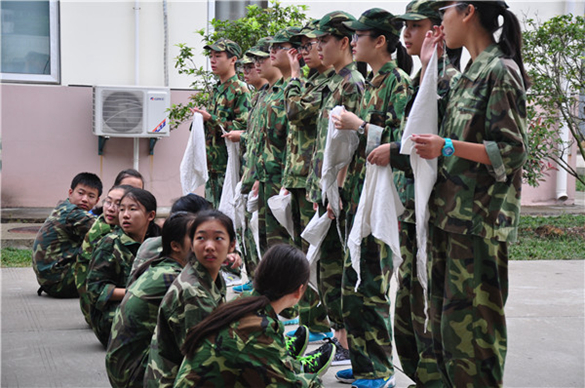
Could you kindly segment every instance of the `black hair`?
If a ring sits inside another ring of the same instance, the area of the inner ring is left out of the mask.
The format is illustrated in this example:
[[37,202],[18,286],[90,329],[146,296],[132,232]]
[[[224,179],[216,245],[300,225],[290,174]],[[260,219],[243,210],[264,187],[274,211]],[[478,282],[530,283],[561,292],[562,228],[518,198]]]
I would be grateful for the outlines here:
[[126,169],[121,171],[120,171],[116,177],[114,182],[114,186],[117,186],[121,184],[121,181],[127,177],[135,177],[141,180],[142,182],[142,189],[144,186],[144,181],[143,177],[140,173],[140,172],[134,169]]
[[254,289],[261,296],[248,296],[237,299],[220,306],[198,324],[189,329],[182,350],[183,354],[190,357],[194,354],[200,342],[205,338],[233,322],[237,321],[248,314],[263,308],[270,303],[296,291],[302,285],[307,285],[310,274],[310,267],[303,252],[293,246],[281,244],[273,246],[265,253],[256,270],[254,280]]
[[71,190],[73,190],[80,184],[93,188],[98,190],[98,197],[100,197],[104,188],[100,179],[96,174],[88,172],[83,172],[76,175],[73,179],[70,186]]
[[[478,14],[481,26],[490,34],[494,34],[498,29],[502,29],[499,39],[497,43],[504,54],[506,58],[513,59],[519,67],[524,83],[525,88],[528,89],[530,85],[530,80],[524,67],[521,54],[522,48],[522,32],[519,21],[515,15],[496,1],[466,1],[458,4],[457,9],[462,12],[469,5],[473,5]],[[498,22],[498,16],[503,15],[503,24],[500,26]]]
[[189,235],[191,239],[193,239],[198,227],[205,222],[212,220],[216,220],[220,222],[225,228],[228,234],[230,241],[230,243],[234,242],[236,238],[235,231],[232,220],[226,215],[220,211],[212,209],[199,212],[195,220],[192,224],[189,231]]
[[[453,49],[446,47],[446,54],[449,59],[450,64],[458,70],[460,70],[461,58],[463,49],[462,47]],[[434,18],[429,18],[433,26],[439,26],[442,24],[442,20],[439,18]]]
[[170,211],[171,214],[181,211],[192,213],[197,213],[201,211],[211,209],[212,205],[204,198],[194,193],[190,193],[177,199],[173,204]]
[[161,238],[162,236],[162,249],[161,256],[169,256],[172,252],[171,243],[174,242],[182,243],[185,236],[189,231],[188,229],[191,222],[195,220],[196,215],[190,212],[182,211],[172,213],[166,220],[162,228]]
[[[390,55],[396,52],[396,65],[408,74],[411,72],[413,65],[412,57],[408,54],[405,48],[400,41],[400,36],[394,33],[373,28],[371,37],[374,39],[380,36],[384,36],[387,43],[387,51]],[[394,20],[393,23],[396,31],[400,31],[403,25],[402,20]]]
[[[154,211],[156,215],[157,205],[156,198],[148,191],[140,188],[130,187],[123,196],[120,201],[127,197],[132,199],[140,203],[145,209],[146,213]],[[160,236],[161,232],[161,228],[155,223],[153,218],[149,225],[145,238]]]

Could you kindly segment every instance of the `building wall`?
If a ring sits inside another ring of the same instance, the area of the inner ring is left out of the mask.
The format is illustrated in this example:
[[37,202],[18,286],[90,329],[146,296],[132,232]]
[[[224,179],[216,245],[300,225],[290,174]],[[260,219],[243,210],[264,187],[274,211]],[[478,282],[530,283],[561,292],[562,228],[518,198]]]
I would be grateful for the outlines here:
[[[69,183],[73,176],[80,171],[92,171],[101,176],[105,188],[110,187],[118,171],[133,166],[133,140],[113,138],[106,142],[104,155],[98,156],[98,138],[92,134],[92,85],[134,85],[137,78],[139,86],[164,86],[163,55],[164,46],[162,1],[140,0],[139,43],[139,74],[135,75],[135,28],[134,1],[111,1],[61,0],[60,7],[61,85],[3,84],[0,91],[2,115],[2,207],[51,207],[66,196]],[[173,58],[179,54],[176,44],[185,43],[201,53],[203,44],[195,31],[206,27],[209,9],[213,7],[213,0],[168,0],[169,53],[168,57],[169,77],[173,103],[187,100],[192,79],[176,73]],[[148,139],[140,140],[140,170],[145,177],[147,189],[152,191],[161,206],[169,206],[181,193],[179,178],[179,166],[188,136],[187,126],[182,126],[157,143],[152,157],[148,155]],[[308,16],[319,17],[333,10],[340,9],[348,11],[357,17],[366,9],[380,7],[397,14],[403,12],[408,1],[310,1],[284,0],[282,5],[309,3]],[[582,14],[583,2],[530,1],[507,1],[518,16],[538,14],[542,19],[565,12],[566,3],[576,3]],[[550,182],[542,185],[537,189],[526,188],[523,199],[524,203],[540,203],[554,201],[554,176]],[[195,60],[197,66],[206,65],[206,59],[199,55]],[[570,201],[574,192],[574,183],[570,179],[569,190]]]

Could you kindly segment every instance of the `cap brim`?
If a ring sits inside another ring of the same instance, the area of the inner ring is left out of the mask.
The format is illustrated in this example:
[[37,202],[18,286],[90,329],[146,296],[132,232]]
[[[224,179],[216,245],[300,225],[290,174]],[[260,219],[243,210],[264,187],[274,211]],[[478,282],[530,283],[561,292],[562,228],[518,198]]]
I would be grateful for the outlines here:
[[396,16],[395,19],[396,20],[407,21],[405,20],[414,21],[418,21],[426,19],[430,18],[429,17],[421,14],[413,13],[407,13],[405,14]]
[[265,58],[270,56],[270,54],[266,52],[260,50],[254,49],[250,49],[248,53],[249,56],[253,56],[258,57]]
[[374,27],[370,26],[367,25],[356,20],[357,21],[346,21],[341,23],[346,27],[351,30],[357,31],[374,29]]
[[221,48],[218,47],[218,46],[211,44],[213,45],[208,45],[204,46],[204,50],[211,50],[221,52],[226,50]]

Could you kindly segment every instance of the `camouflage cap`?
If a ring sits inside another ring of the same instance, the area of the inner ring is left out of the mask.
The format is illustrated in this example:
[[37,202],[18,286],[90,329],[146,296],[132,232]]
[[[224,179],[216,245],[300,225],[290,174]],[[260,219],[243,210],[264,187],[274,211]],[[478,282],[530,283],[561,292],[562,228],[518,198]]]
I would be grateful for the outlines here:
[[327,14],[320,20],[318,30],[314,31],[314,33],[317,37],[329,34],[340,36],[345,36],[350,37],[354,32],[346,27],[343,22],[353,21],[357,20],[353,16],[346,12],[342,11],[334,11]]
[[399,31],[394,20],[394,15],[380,8],[373,8],[364,12],[357,21],[347,21],[342,23],[352,31],[359,30],[370,30],[375,29],[394,34],[399,36]]
[[312,19],[294,36],[296,37],[291,38],[291,42],[293,40],[296,42],[300,42],[302,37],[306,37],[310,39],[316,38],[317,36],[315,32],[318,30],[320,20],[318,19]]
[[406,8],[406,13],[402,15],[397,15],[395,19],[405,21],[407,20],[412,21],[417,21],[427,19],[436,19],[440,20],[441,18],[436,8],[433,4],[434,2],[430,0],[414,0],[409,3]]
[[293,38],[301,31],[301,27],[291,27],[293,26],[280,30],[270,41],[270,43],[289,43],[294,44],[294,40]]
[[242,58],[237,61],[236,64],[242,66],[249,64],[254,64],[254,60],[253,59],[249,54],[249,50],[245,52]]
[[269,50],[270,46],[270,42],[272,38],[271,36],[263,38],[262,38],[257,42],[255,46],[251,48],[247,51],[247,55],[254,57],[254,56],[257,57],[266,58],[270,56],[270,52]]
[[239,58],[241,57],[242,53],[240,46],[235,42],[231,40],[225,38],[221,38],[213,44],[204,46],[204,50],[211,50],[221,52],[225,51]]

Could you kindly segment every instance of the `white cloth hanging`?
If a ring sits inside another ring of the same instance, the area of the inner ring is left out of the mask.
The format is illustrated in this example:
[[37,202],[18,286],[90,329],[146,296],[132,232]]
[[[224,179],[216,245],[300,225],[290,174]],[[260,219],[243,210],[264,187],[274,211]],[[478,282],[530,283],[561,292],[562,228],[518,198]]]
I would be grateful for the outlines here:
[[368,162],[366,166],[366,172],[364,184],[355,218],[347,243],[351,258],[351,264],[357,274],[356,291],[361,282],[360,269],[361,252],[360,248],[363,238],[372,235],[389,246],[393,254],[393,268],[397,269],[402,261],[400,250],[399,236],[398,217],[403,213],[404,209],[393,180],[393,174],[390,165],[384,166],[373,165]]
[[[225,138],[224,137],[227,150],[228,157],[224,181],[221,195],[218,210],[229,216],[236,226],[236,213],[235,206],[236,188],[240,180],[239,172],[240,168],[240,152],[238,143]],[[221,125],[220,125],[223,134],[227,133]]]
[[276,220],[286,229],[290,236],[294,238],[294,225],[292,217],[291,200],[291,196],[290,192],[286,192],[285,188],[281,188],[279,194],[271,197],[267,200],[267,204]]
[[310,274],[309,284],[313,289],[318,290],[317,277],[317,263],[319,259],[318,253],[319,254],[321,245],[331,225],[332,221],[325,212],[320,218],[318,212],[315,212],[315,214],[304,230],[301,234],[301,237],[310,244],[306,257],[309,262],[311,270],[311,276]]
[[183,196],[193,192],[199,187],[205,184],[208,179],[208,175],[206,151],[206,145],[203,118],[200,113],[193,114],[193,121],[189,138],[180,166],[180,176]]
[[[436,46],[409,115],[403,134],[400,153],[410,155],[410,162],[413,170],[415,191],[415,210],[417,249],[416,263],[417,267],[417,277],[423,289],[423,295],[427,295],[428,285],[427,260],[428,223],[430,215],[428,205],[430,196],[437,178],[437,159],[423,159],[416,152],[411,136],[415,134],[438,134],[438,98],[437,89],[438,67],[437,49]],[[427,308],[427,299],[425,296],[425,316],[428,321]]]

